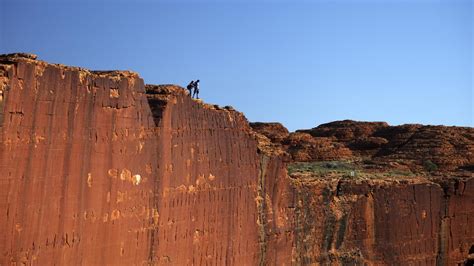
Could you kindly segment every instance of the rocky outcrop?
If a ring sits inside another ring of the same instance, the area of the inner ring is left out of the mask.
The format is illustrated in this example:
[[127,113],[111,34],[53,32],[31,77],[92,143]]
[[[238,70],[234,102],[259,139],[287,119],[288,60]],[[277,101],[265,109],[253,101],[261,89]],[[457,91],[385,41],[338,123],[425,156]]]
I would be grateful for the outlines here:
[[339,141],[339,142],[348,143],[356,139],[365,139],[370,137],[377,131],[385,128],[389,126],[386,122],[361,122],[349,120],[344,120],[342,121],[337,121],[324,124],[312,129],[308,130],[298,130],[301,132],[306,132],[310,134],[315,137],[333,137]]
[[344,145],[335,141],[330,138],[323,137],[319,138],[315,138],[307,133],[299,132],[290,134],[289,137],[282,142],[283,146],[286,147],[288,152],[291,156],[293,161],[301,162],[304,161],[322,161],[346,159],[354,157],[352,151]]
[[474,165],[474,129],[465,127],[427,126],[405,125],[378,131],[376,135],[384,138],[388,138],[389,142],[380,149],[377,155],[378,157],[387,158],[391,160],[399,160],[412,161],[415,163],[421,164],[425,161],[429,160],[437,164],[441,171],[472,170]]
[[462,171],[466,170],[470,172],[474,169],[474,129],[466,127],[456,127],[411,125],[391,126],[383,122],[361,122],[346,120],[324,124],[310,130],[299,130],[290,134],[285,137],[271,138],[283,130],[281,128],[274,132],[267,126],[265,131],[261,130],[265,126],[254,127],[255,130],[265,135],[278,144],[291,155],[292,161],[339,160],[349,159],[356,160],[362,160],[367,159],[384,162],[390,162],[401,161],[414,171],[424,171],[424,164],[429,161],[436,165],[438,171],[445,172]]
[[252,122],[254,123],[250,123],[250,125],[254,131],[264,135],[269,138],[272,142],[281,142],[289,136],[289,131],[280,123],[270,123],[256,122]]
[[[190,98],[182,87],[171,85],[146,85],[137,74],[129,71],[95,71],[43,62],[28,54],[0,55],[0,229],[0,264],[165,265],[217,264],[250,265],[352,264],[361,265],[451,265],[468,260],[474,246],[474,179],[472,175],[472,128],[436,127],[413,125],[391,127],[384,123],[335,122],[309,130],[290,133],[280,124],[248,123],[244,115],[229,107],[208,104]],[[410,176],[365,177],[330,173],[287,173],[290,163],[354,159],[373,160],[356,166],[363,170],[365,166],[377,167],[377,174],[392,171],[405,161],[407,167],[421,167],[422,160],[429,160],[438,165],[441,171]]]

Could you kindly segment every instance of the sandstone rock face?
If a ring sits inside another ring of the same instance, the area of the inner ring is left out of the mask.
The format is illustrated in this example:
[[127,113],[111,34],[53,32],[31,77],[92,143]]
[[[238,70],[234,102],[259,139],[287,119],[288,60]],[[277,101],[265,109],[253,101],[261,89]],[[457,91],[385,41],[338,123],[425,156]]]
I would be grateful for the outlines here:
[[363,139],[367,138],[371,136],[378,130],[388,127],[388,124],[384,122],[360,122],[349,120],[345,120],[343,121],[337,121],[324,124],[312,129],[308,130],[299,130],[302,132],[307,132],[316,137],[335,137],[338,141],[343,142],[349,142],[355,139]]
[[441,126],[416,126],[406,125],[383,130],[376,133],[377,136],[388,138],[389,142],[380,149],[378,156],[393,159],[411,160],[418,162],[425,160],[431,160],[439,166],[440,170],[449,171],[454,171],[462,169],[474,169],[474,128],[449,127]]
[[158,129],[158,167],[154,185],[154,197],[152,201],[159,215],[155,229],[151,233],[151,261],[158,264],[169,263],[176,265],[207,264],[255,264],[260,258],[259,229],[257,222],[258,207],[256,202],[258,185],[259,165],[256,142],[250,136],[250,128],[244,116],[238,112],[225,110],[216,110],[213,106],[200,104],[189,97],[182,88],[171,86],[147,86],[148,97],[155,119],[159,116]]
[[248,123],[241,113],[224,109],[219,110],[190,99],[181,88],[170,86],[149,87],[147,96],[143,82],[136,74],[129,72],[93,72],[81,69],[49,64],[19,55],[1,57],[3,112],[1,159],[1,213],[0,227],[5,229],[0,238],[1,264],[18,263],[103,265],[108,264],[204,264],[208,263],[229,264],[254,264],[264,259],[258,221],[258,208],[259,172],[266,167],[260,165],[256,142],[251,136]]
[[307,133],[299,132],[291,134],[288,138],[283,141],[283,145],[287,147],[288,152],[294,161],[302,162],[303,161],[317,161],[336,160],[340,159],[351,158],[353,155],[351,150],[342,144],[334,141],[330,138],[323,137],[319,138],[315,138]]
[[300,130],[290,134],[285,138],[271,138],[283,130],[271,131],[272,127],[266,127],[265,131],[260,130],[265,126],[260,125],[254,129],[282,146],[291,156],[293,161],[303,161],[353,159],[370,159],[384,161],[394,161],[401,160],[417,171],[422,168],[424,162],[429,160],[437,165],[440,171],[451,172],[465,169],[470,171],[474,170],[474,129],[466,127],[455,127],[412,125],[390,126],[384,122],[360,122],[347,120],[324,124],[310,130]]
[[280,123],[271,123],[253,122],[255,123],[250,123],[250,127],[251,126],[253,130],[257,131],[257,132],[266,136],[271,140],[274,142],[281,142],[286,138],[289,136],[289,131]]
[[157,170],[157,141],[154,122],[145,94],[143,82],[136,73],[122,72],[96,73],[81,69],[49,64],[21,56],[10,56],[0,58],[1,87],[3,92],[3,113],[0,172],[1,176],[0,227],[3,231],[0,237],[0,264],[20,263],[45,265],[56,264],[68,265],[75,264],[129,264],[146,262],[150,252],[150,230],[157,215],[156,207],[152,204],[154,179],[154,174]]
[[[391,127],[384,123],[334,122],[315,129],[290,133],[280,124],[248,123],[244,116],[232,108],[206,104],[190,98],[185,90],[175,85],[146,85],[137,74],[127,71],[93,71],[38,61],[33,54],[0,55],[0,229],[0,265],[16,264],[63,265],[208,265],[295,265],[310,264],[333,265],[454,265],[467,260],[474,249],[474,187],[472,145],[474,141],[472,128],[436,127],[413,125]],[[370,158],[386,168],[396,162],[407,161],[409,166],[418,166],[425,158],[435,162],[443,173],[400,178],[360,179],[334,176],[288,175],[287,163],[350,159],[358,157]]]
[[457,181],[444,187],[435,182],[419,182],[369,181],[355,182],[344,180],[323,180],[302,182],[301,180],[295,180],[294,184],[296,191],[294,236],[296,249],[296,260],[298,264],[365,265],[457,265],[467,259],[469,248],[474,244],[474,227],[472,219],[474,212],[472,206],[474,198],[474,178],[467,181]]

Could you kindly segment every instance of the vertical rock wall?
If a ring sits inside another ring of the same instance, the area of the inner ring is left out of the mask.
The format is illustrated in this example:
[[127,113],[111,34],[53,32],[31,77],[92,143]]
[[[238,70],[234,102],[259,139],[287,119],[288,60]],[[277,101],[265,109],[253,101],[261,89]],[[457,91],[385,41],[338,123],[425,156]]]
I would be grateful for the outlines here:
[[474,177],[467,180],[443,180],[439,182],[443,190],[440,230],[439,243],[438,265],[451,265],[466,260],[469,254],[471,255],[471,264],[474,254]]
[[136,74],[129,72],[92,72],[82,69],[49,64],[22,56],[1,57],[1,85],[4,120],[2,126],[0,228],[6,228],[0,239],[1,264],[12,262],[51,264],[202,264],[207,263],[230,264],[255,264],[266,259],[259,234],[258,181],[260,166],[256,143],[244,116],[236,111],[218,108],[193,100],[180,88],[169,86],[149,87],[148,100],[143,82]]
[[0,238],[1,264],[12,262],[48,264],[114,264],[146,261],[149,242],[146,229],[154,212],[147,199],[153,194],[152,165],[156,164],[156,139],[153,133],[154,124],[146,98],[142,80],[135,73],[125,72],[95,73],[80,69],[48,64],[22,57],[2,58],[0,69],[3,77],[4,117],[2,128],[0,179],[1,190],[0,227],[3,231]]
[[437,183],[433,182],[403,182],[374,180],[370,181],[313,180],[309,181],[293,180],[292,185],[295,189],[295,205],[296,203],[294,234],[296,250],[295,259],[299,264],[343,265],[347,264],[366,265],[453,265],[462,264],[467,259],[469,250],[474,243],[474,223],[470,217],[474,217],[474,178],[462,181]]
[[258,180],[258,197],[257,195],[258,211],[259,240],[260,246],[260,265],[291,265],[295,263],[295,250],[294,227],[295,223],[294,218],[294,191],[289,182],[286,172],[285,166],[280,156],[276,154],[260,151],[260,168]]
[[182,89],[172,86],[147,86],[149,100],[152,107],[154,116],[160,118],[158,125],[158,146],[159,162],[154,186],[156,195],[153,203],[159,214],[157,229],[153,234],[151,261],[159,263],[170,263],[176,265],[205,264],[235,264],[250,265],[259,260],[259,253],[256,198],[257,192],[258,160],[256,142],[251,138],[248,123],[241,113],[224,109],[218,109],[191,99]]

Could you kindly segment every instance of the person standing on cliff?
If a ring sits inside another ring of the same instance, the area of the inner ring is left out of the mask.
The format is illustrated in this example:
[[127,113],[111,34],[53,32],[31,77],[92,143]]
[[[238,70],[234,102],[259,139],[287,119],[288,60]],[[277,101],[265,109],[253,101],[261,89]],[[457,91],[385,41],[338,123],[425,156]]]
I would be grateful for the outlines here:
[[196,99],[199,99],[199,89],[198,84],[200,81],[201,80],[196,80],[194,83],[194,90],[193,97],[196,96]]
[[192,97],[192,89],[194,88],[194,84],[195,84],[193,80],[187,85],[187,89],[189,92],[189,96]]

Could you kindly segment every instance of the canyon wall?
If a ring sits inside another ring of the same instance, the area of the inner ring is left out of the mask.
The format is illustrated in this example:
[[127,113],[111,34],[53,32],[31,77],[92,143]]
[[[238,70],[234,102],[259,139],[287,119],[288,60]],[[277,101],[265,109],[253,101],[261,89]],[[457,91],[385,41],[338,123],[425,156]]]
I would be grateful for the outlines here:
[[260,252],[257,202],[257,183],[259,158],[256,143],[250,136],[250,127],[242,114],[234,111],[203,104],[190,98],[181,87],[170,86],[147,86],[148,97],[157,123],[158,155],[158,167],[154,182],[154,197],[152,201],[159,214],[159,219],[156,230],[151,231],[152,237],[150,261],[158,263],[170,263],[174,265],[209,264],[255,264],[259,259]]
[[256,141],[251,137],[250,128],[243,115],[233,110],[219,109],[190,99],[181,88],[170,86],[148,86],[148,98],[143,81],[134,73],[123,71],[94,71],[44,63],[26,55],[1,57],[1,83],[3,113],[1,156],[1,213],[0,228],[4,228],[0,241],[1,263],[78,264],[203,264],[211,262],[222,264],[254,264],[260,260],[262,246],[259,233],[257,195],[260,164]]
[[295,239],[297,264],[347,265],[463,265],[474,242],[474,212],[472,207],[474,203],[474,178],[467,181],[452,182],[443,187],[436,183],[428,182],[418,182],[372,181],[352,182],[344,180],[322,181],[295,181],[296,192]]
[[136,74],[129,72],[92,72],[82,69],[49,64],[21,56],[1,58],[0,72],[2,77],[3,107],[2,141],[0,146],[1,162],[0,167],[1,177],[0,226],[3,230],[0,241],[1,265],[12,262],[44,265],[57,264],[129,264],[148,260],[150,245],[150,235],[147,228],[153,225],[156,209],[152,204],[154,172],[157,164],[155,126],[145,94],[143,81]]
[[[304,264],[339,265],[454,265],[466,260],[474,243],[474,181],[471,171],[461,177],[419,178],[395,180],[299,177],[287,175],[287,164],[302,158],[345,158],[359,153],[337,139],[304,131],[290,137],[283,127],[272,135],[251,127],[244,116],[230,107],[221,107],[190,98],[182,88],[172,85],[146,85],[136,73],[125,71],[94,71],[43,62],[28,54],[0,55],[0,122],[1,128],[0,157],[0,264],[117,265],[208,265],[300,265]],[[459,156],[454,151],[456,162],[442,161],[448,169],[474,162],[471,155]],[[400,150],[396,159],[404,158],[399,154],[413,154]],[[468,130],[463,140],[472,138]]]
[[383,122],[361,122],[346,120],[324,124],[312,129],[289,132],[280,123],[251,123],[252,128],[260,134],[258,143],[281,154],[281,158],[292,168],[301,167],[302,171],[289,174],[289,187],[294,199],[289,205],[293,211],[293,224],[291,228],[294,252],[291,259],[297,264],[342,265],[463,265],[469,259],[474,262],[474,167],[474,129],[466,127],[429,126],[415,125],[390,126]]

